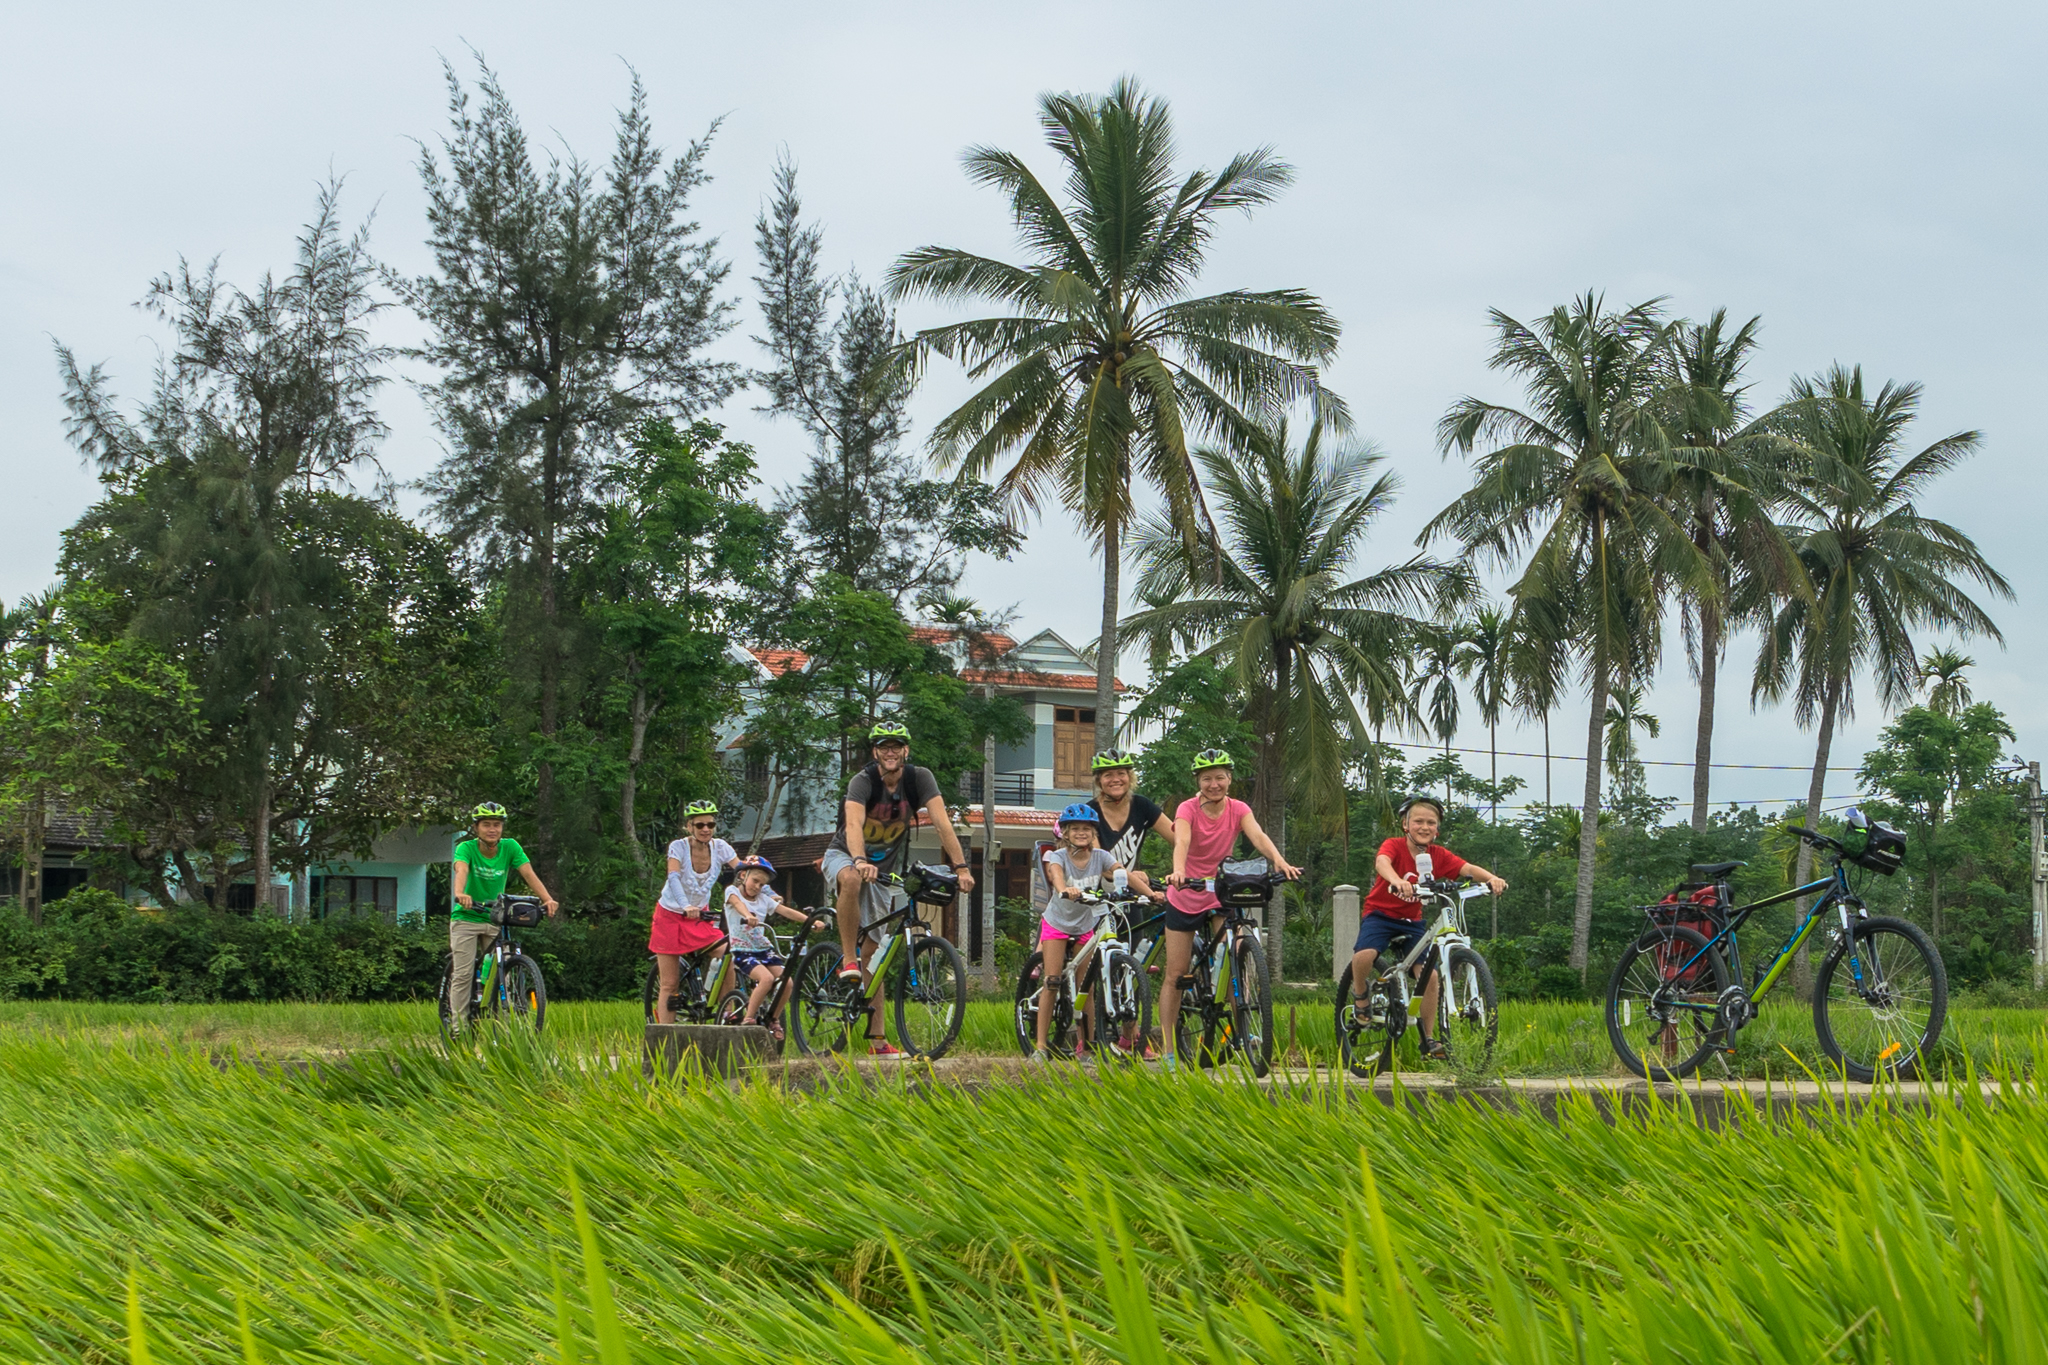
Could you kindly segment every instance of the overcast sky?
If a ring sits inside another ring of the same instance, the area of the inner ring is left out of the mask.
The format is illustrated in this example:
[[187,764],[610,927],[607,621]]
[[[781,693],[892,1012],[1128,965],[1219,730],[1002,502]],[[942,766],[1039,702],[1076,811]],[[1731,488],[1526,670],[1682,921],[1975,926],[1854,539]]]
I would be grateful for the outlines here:
[[[473,46],[499,71],[535,142],[603,160],[632,64],[647,82],[658,135],[676,148],[722,117],[697,210],[730,259],[743,322],[720,351],[754,364],[751,230],[779,147],[790,150],[833,265],[877,277],[903,249],[933,242],[1016,256],[1000,201],[961,176],[961,149],[991,143],[1050,166],[1033,113],[1042,90],[1100,91],[1128,72],[1171,101],[1187,167],[1271,143],[1299,172],[1280,203],[1221,232],[1204,283],[1213,288],[1299,286],[1318,293],[1345,324],[1343,351],[1327,376],[1407,485],[1365,567],[1408,555],[1414,530],[1467,483],[1467,470],[1435,453],[1433,423],[1458,394],[1517,398],[1486,366],[1490,306],[1526,318],[1591,287],[1616,304],[1665,295],[1675,313],[1762,315],[1764,347],[1752,374],[1762,400],[1837,360],[1927,388],[1918,442],[1981,428],[1986,450],[1931,493],[1926,508],[1974,535],[2018,593],[1993,609],[2007,643],[1971,642],[1976,692],[2008,710],[2028,756],[2048,738],[2047,644],[2032,627],[2048,594],[2037,546],[2044,477],[2043,131],[2044,10],[2020,5],[1422,5],[874,5],[439,5],[419,1],[328,6],[20,6],[0,55],[7,213],[0,215],[0,398],[11,514],[0,542],[0,596],[11,602],[49,584],[59,534],[98,493],[63,436],[52,337],[108,365],[124,398],[144,394],[162,334],[132,306],[156,272],[216,255],[237,283],[282,265],[328,171],[346,176],[349,215],[375,212],[374,248],[404,271],[426,266],[416,144],[444,127],[443,54],[470,73]],[[1048,521],[1014,564],[972,563],[967,591],[1085,644],[1099,614],[1099,572],[1080,540]],[[1731,655],[1716,757],[1734,764],[1810,764],[1811,742],[1784,709],[1748,709],[1746,640]],[[401,483],[424,474],[442,452],[414,396],[394,385],[384,466]],[[1649,706],[1665,727],[1646,757],[1689,761],[1695,703],[1675,647]],[[770,484],[793,479],[806,453],[800,432],[756,417],[748,393],[721,416],[760,450]],[[1799,771],[1721,771],[1718,798],[1804,797]],[[1835,761],[1853,766],[1885,720],[1868,702],[1838,741]],[[1555,720],[1557,752],[1583,752],[1582,701]],[[921,433],[960,384],[943,374],[917,405]],[[1652,767],[1652,791],[1690,796],[1687,768]],[[1582,770],[1557,764],[1557,796],[1574,800]],[[1507,765],[1543,789],[1540,761]],[[1535,748],[1533,734],[1505,731],[1507,748]],[[1831,797],[1856,790],[1846,771],[1828,783]]]

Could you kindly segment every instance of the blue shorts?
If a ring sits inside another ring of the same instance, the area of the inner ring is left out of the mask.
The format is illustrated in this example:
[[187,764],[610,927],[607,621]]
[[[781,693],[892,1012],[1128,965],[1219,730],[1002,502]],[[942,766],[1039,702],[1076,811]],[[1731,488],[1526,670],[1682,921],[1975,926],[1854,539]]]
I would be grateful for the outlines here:
[[1362,917],[1354,951],[1375,950],[1386,956],[1389,952],[1404,953],[1427,931],[1426,922],[1419,920],[1401,920],[1375,912],[1370,912]]
[[785,959],[771,952],[737,952],[733,954],[736,974],[743,980],[751,979],[752,970],[756,967],[780,968],[785,965]]

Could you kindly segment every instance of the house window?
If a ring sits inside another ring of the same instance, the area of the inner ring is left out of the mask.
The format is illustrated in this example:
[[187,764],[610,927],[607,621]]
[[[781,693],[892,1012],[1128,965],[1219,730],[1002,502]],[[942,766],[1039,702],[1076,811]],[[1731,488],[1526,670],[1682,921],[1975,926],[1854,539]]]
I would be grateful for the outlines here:
[[329,876],[315,878],[312,890],[315,916],[320,918],[374,916],[390,921],[396,918],[396,878],[383,877]]
[[1096,714],[1093,708],[1054,707],[1054,760],[1053,787],[1060,789],[1077,789],[1089,786]]

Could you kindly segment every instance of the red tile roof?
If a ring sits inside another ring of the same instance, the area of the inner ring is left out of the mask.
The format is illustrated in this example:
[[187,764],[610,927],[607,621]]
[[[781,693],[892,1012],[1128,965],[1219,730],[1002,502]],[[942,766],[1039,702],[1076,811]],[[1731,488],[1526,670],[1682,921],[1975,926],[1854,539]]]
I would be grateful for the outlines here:
[[[995,809],[995,821],[998,826],[1051,828],[1057,824],[1057,812],[1032,808],[1006,807],[998,805]],[[975,802],[962,808],[963,817],[969,826],[978,828],[982,822],[981,805]]]
[[[913,637],[921,643],[937,645],[949,644],[960,638],[960,633],[950,627],[932,626],[913,626],[912,631]],[[997,632],[990,632],[981,637],[997,655],[1008,654],[1016,648],[1017,642],[1010,636]]]
[[[971,685],[989,685],[1091,693],[1097,684],[1094,674],[1048,673],[1031,670],[965,667],[958,674],[962,681]],[[754,648],[749,651],[774,677],[805,668],[809,657],[799,650]],[[1112,684],[1117,692],[1126,691],[1126,684],[1116,679]],[[923,633],[931,628],[917,628]],[[1007,641],[1008,637],[991,637]]]
[[753,648],[749,652],[774,676],[779,677],[792,670],[800,670],[808,663],[808,657],[803,652],[794,650]]

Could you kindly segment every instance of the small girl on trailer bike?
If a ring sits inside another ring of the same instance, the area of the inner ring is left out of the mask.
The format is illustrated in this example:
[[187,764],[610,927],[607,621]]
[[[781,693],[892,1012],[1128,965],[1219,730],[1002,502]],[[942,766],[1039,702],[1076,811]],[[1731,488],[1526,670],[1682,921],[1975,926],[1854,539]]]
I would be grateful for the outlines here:
[[657,959],[660,983],[655,1010],[656,1022],[666,1024],[676,1022],[671,1001],[680,981],[680,958],[712,948],[724,940],[720,914],[712,908],[720,871],[738,863],[737,850],[716,835],[718,808],[711,800],[689,802],[683,815],[687,837],[675,840],[668,846],[668,877],[654,910],[648,947]]
[[1230,796],[1234,764],[1228,752],[1212,748],[1196,753],[1191,766],[1197,780],[1198,795],[1183,802],[1176,813],[1165,928],[1166,961],[1159,999],[1159,1014],[1165,1049],[1163,1067],[1168,1071],[1176,1069],[1175,1043],[1183,980],[1189,973],[1196,934],[1222,904],[1212,891],[1188,885],[1215,877],[1241,832],[1278,872],[1291,879],[1300,877],[1300,869],[1283,858],[1246,803]]
[[[1047,1062],[1049,1020],[1054,1008],[1055,982],[1064,969],[1070,943],[1074,952],[1080,952],[1094,933],[1097,920],[1096,908],[1082,903],[1082,893],[1100,888],[1104,876],[1113,874],[1120,865],[1096,844],[1098,811],[1086,802],[1075,802],[1061,812],[1057,827],[1063,843],[1047,852],[1042,863],[1050,893],[1042,914],[1040,949],[1043,956],[1036,1026],[1036,1046],[1030,1060],[1035,1063]],[[1085,1043],[1086,1020],[1082,1021],[1084,1049]]]
[[[1383,841],[1375,860],[1376,877],[1366,897],[1351,970],[1354,1012],[1362,1019],[1369,1007],[1369,990],[1375,961],[1381,952],[1404,953],[1425,932],[1417,886],[1422,859],[1428,858],[1431,880],[1449,880],[1462,876],[1486,885],[1496,896],[1508,889],[1505,880],[1433,842],[1442,825],[1443,805],[1430,796],[1414,796],[1402,804],[1397,816],[1403,833]],[[1423,984],[1418,1022],[1423,1057],[1441,1061],[1449,1055],[1443,1040],[1430,1037],[1430,1026],[1436,1018],[1440,983],[1434,970]]]
[[760,1019],[761,1008],[785,969],[785,959],[776,952],[776,946],[767,929],[767,921],[772,914],[803,924],[807,916],[787,906],[767,885],[776,870],[766,858],[754,855],[739,862],[736,883],[726,891],[724,906],[726,927],[736,975],[752,985],[742,1024],[765,1023],[778,1042],[783,1037],[780,1021]]

